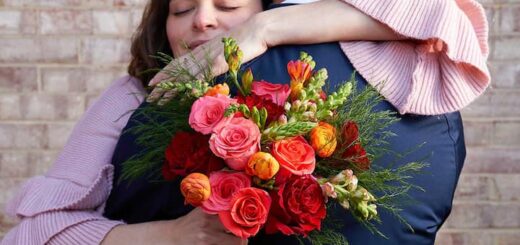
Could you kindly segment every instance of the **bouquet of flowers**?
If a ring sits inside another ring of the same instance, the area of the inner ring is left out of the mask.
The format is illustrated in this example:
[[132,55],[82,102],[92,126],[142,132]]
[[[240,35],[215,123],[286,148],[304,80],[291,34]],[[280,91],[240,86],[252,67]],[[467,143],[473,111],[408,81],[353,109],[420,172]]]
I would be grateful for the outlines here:
[[[342,245],[345,239],[329,225],[325,225],[328,209],[333,205],[338,204],[377,234],[377,230],[371,221],[378,221],[378,209],[380,205],[400,218],[397,197],[402,196],[413,186],[407,180],[411,174],[418,173],[425,165],[417,162],[409,163],[395,169],[383,169],[371,164],[376,157],[385,150],[386,138],[393,134],[382,130],[396,120],[389,111],[375,112],[370,110],[381,100],[373,89],[368,89],[360,93],[356,92],[354,76],[328,95],[323,88],[328,78],[326,69],[315,70],[315,61],[307,54],[302,52],[299,60],[290,61],[287,65],[290,80],[289,84],[276,84],[261,80],[255,81],[252,70],[241,71],[241,52],[234,39],[224,38],[224,55],[229,68],[225,83],[217,84],[209,75],[201,79],[191,76],[180,63],[170,70],[169,80],[163,82],[158,86],[169,91],[174,100],[161,106],[153,105],[138,113],[145,113],[151,118],[161,117],[165,119],[160,123],[138,127],[142,136],[137,140],[150,150],[125,162],[122,179],[132,179],[150,172],[158,173],[167,181],[182,178],[180,186],[186,204],[201,208],[207,213],[217,215],[224,226],[235,235],[244,239],[254,236],[263,228],[266,234],[279,233],[307,238],[317,244],[335,242]],[[234,87],[239,93],[235,96],[230,96],[230,87]],[[164,62],[171,62],[171,58],[160,54]]]

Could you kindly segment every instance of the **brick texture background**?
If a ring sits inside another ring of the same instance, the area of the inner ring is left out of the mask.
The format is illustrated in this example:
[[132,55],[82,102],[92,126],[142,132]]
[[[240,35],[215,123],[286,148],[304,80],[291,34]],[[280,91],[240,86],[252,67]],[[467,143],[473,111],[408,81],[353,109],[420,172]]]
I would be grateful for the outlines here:
[[[2,209],[19,184],[31,176],[42,174],[51,165],[67,138],[74,124],[97,95],[115,78],[124,74],[129,56],[129,38],[140,18],[145,0],[0,0],[0,208]],[[485,6],[490,24],[490,37],[491,53],[489,63],[493,76],[493,87],[469,107],[463,110],[468,155],[458,188],[451,216],[439,234],[437,244],[520,244],[520,99],[520,0],[479,0]],[[16,223],[0,212],[0,238]]]

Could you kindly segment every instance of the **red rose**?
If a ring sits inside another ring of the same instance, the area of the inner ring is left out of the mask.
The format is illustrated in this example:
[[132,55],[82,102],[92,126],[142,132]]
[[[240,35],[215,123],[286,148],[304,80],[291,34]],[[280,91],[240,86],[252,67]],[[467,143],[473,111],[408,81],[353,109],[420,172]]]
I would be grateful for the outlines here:
[[256,188],[250,187],[248,188],[244,188],[235,193],[231,202],[231,209],[227,211],[223,211],[219,212],[219,218],[224,226],[235,235],[243,239],[246,239],[257,234],[260,228],[265,224],[271,205],[271,199],[269,195],[266,191]]
[[360,169],[362,170],[366,170],[370,169],[370,161],[367,156],[367,154],[365,150],[361,145],[360,143],[354,143],[356,144],[352,145],[346,149],[342,155],[342,157],[352,163]]
[[205,136],[199,133],[177,132],[172,139],[165,151],[165,162],[162,169],[162,174],[166,180],[171,180],[179,176],[185,176],[191,173],[197,172],[209,175],[210,172],[222,169],[225,165],[224,161],[213,154],[209,147],[209,136]]
[[237,96],[237,99],[238,103],[247,105],[248,109],[252,109],[255,105],[257,109],[265,108],[266,109],[268,113],[268,117],[266,121],[266,125],[273,121],[276,121],[279,117],[285,113],[285,111],[284,107],[279,105],[267,98],[261,97],[257,95],[253,94],[250,95],[246,97],[241,96]]
[[311,174],[314,170],[316,161],[315,152],[311,145],[307,143],[307,142],[303,137],[299,136],[299,137],[284,139],[274,142],[272,148],[271,153],[279,163],[282,169],[289,170],[292,174],[299,175]]
[[342,145],[345,147],[351,146],[354,142],[358,140],[359,134],[358,128],[356,123],[352,121],[348,121],[343,125],[342,130],[341,137],[342,135]]
[[370,161],[367,156],[365,149],[361,145],[358,140],[359,136],[359,132],[358,127],[356,123],[352,121],[348,121],[343,125],[341,134],[342,138],[342,147],[346,148],[342,154],[342,157],[358,167],[359,169],[364,170],[368,170],[370,167]]
[[305,175],[301,176],[293,175],[283,185],[279,186],[278,191],[271,193],[273,202],[268,220],[266,224],[266,233],[269,234],[280,232],[286,235],[294,235],[292,234],[307,236],[309,232],[321,228],[321,221],[325,218],[326,214],[325,200],[319,183],[310,175]]

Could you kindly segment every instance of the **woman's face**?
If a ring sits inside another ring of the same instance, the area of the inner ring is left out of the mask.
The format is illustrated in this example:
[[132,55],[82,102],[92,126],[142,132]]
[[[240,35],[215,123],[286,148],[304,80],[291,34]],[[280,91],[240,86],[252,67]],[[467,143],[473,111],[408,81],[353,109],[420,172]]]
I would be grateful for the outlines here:
[[169,13],[166,26],[169,43],[174,55],[178,57],[186,53],[190,50],[224,32],[236,25],[242,23],[255,14],[262,11],[262,4],[260,0],[171,0],[169,6]]

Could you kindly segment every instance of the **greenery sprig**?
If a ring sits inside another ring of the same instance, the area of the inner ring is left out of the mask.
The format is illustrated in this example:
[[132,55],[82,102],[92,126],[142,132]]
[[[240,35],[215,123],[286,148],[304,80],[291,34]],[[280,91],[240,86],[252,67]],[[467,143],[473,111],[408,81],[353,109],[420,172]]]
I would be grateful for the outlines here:
[[196,98],[202,97],[207,91],[210,87],[208,83],[201,80],[194,80],[196,81],[180,82],[167,81],[158,84],[157,87],[167,90],[172,92],[172,96],[175,97],[180,96],[180,99],[185,99],[185,97],[189,97]]
[[224,114],[225,117],[228,117],[237,112],[241,112],[244,117],[248,119],[250,119],[258,126],[260,130],[264,130],[268,115],[267,109],[263,108],[258,109],[255,105],[250,109],[244,104],[231,104],[226,110]]
[[290,137],[296,137],[294,136],[304,135],[311,131],[317,124],[313,122],[288,122],[288,123],[271,127],[267,129],[262,132],[262,142],[264,143],[279,140]]
[[319,99],[317,105],[318,109],[316,115],[319,120],[327,121],[331,119],[331,115],[334,111],[340,107],[344,106],[347,99],[350,94],[351,94],[353,86],[353,81],[354,83],[356,77],[352,76],[349,82],[347,82],[340,86],[337,91],[332,93],[333,94],[328,95],[326,101]]
[[121,177],[117,180],[119,184],[123,182],[129,183],[142,176],[146,176],[152,180],[158,180],[162,179],[160,170],[164,161],[164,152],[174,134],[179,131],[193,131],[188,123],[189,113],[194,100],[187,100],[185,101],[171,101],[162,106],[151,104],[147,104],[135,110],[130,122],[136,125],[123,131],[121,135],[129,134],[136,135],[136,144],[143,149],[140,152],[124,162]]

